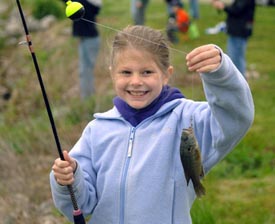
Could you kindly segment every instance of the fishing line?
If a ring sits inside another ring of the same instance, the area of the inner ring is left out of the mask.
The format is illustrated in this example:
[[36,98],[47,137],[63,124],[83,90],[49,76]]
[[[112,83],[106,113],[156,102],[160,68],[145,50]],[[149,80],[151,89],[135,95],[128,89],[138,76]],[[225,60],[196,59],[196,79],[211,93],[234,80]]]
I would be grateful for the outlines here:
[[[154,44],[155,45],[161,46],[162,45],[158,43],[144,38],[127,33],[119,29],[114,28],[97,22],[86,19],[83,17],[79,19],[89,23],[92,23],[100,27],[111,30],[116,32],[120,32],[126,35],[128,35],[144,41],[150,43]],[[169,50],[179,53],[183,55],[187,55],[188,53],[188,52],[180,50],[177,49],[172,47],[166,46]],[[194,77],[192,74],[191,81],[191,96],[193,100],[194,94]]]
[[[117,32],[123,33],[123,34],[131,36],[144,41],[150,43],[161,46],[162,45],[156,42],[151,41],[147,39],[133,35],[122,31],[122,30],[111,27],[97,22],[93,21],[83,18],[79,19],[82,20],[86,22],[95,24],[96,25],[104,28],[107,29]],[[186,55],[188,54],[188,52],[182,51],[175,48],[170,47],[166,47],[170,50]]]

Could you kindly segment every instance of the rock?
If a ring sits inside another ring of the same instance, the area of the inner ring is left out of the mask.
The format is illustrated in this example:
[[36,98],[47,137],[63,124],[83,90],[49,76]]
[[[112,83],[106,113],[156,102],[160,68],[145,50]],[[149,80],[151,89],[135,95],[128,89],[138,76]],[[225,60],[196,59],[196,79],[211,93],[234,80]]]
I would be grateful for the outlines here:
[[49,16],[46,16],[40,20],[40,27],[42,30],[46,30],[47,29],[56,21],[56,17],[52,15],[47,15]]
[[[10,16],[5,24],[1,25],[4,26],[4,31],[1,32],[1,36],[12,38],[13,37],[18,37],[24,34],[24,30],[23,25],[20,18],[19,19],[19,14],[17,10],[13,10],[10,14]],[[48,29],[56,20],[56,16],[50,15],[46,16],[40,20],[35,19],[32,15],[25,15],[25,18],[29,32],[36,32]]]
[[59,224],[59,221],[55,218],[51,216],[45,216],[41,218],[39,222],[39,224]]
[[1,1],[0,4],[0,14],[2,14],[6,12],[8,8],[8,5]]

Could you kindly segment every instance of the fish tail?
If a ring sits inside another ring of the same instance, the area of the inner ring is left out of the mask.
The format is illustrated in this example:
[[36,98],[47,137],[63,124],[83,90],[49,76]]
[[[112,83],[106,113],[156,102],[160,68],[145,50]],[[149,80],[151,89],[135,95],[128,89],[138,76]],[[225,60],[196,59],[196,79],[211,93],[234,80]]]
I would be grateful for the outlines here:
[[206,194],[206,191],[203,185],[199,182],[194,186],[195,192],[198,198],[199,197],[200,198]]

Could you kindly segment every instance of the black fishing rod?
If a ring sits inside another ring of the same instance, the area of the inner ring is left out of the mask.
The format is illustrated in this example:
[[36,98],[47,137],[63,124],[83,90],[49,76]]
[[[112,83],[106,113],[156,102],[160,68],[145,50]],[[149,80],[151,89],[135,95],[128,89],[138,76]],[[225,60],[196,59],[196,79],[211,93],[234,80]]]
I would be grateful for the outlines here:
[[[49,101],[47,96],[40,70],[35,53],[33,47],[30,34],[29,33],[27,25],[23,11],[20,2],[20,0],[16,0],[21,19],[22,21],[26,36],[26,41],[28,45],[30,53],[31,53],[36,72],[37,76],[41,89],[44,101],[48,115],[51,125],[58,152],[61,160],[65,160],[64,157],[59,139],[57,131],[51,110]],[[66,10],[66,16],[74,20],[82,18],[84,14],[85,10],[83,6],[79,3],[77,2],[73,2],[69,1],[65,1],[67,5]],[[73,213],[74,221],[75,224],[85,224],[85,220],[81,211],[78,207],[78,206],[73,190],[72,185],[68,185],[68,190],[71,197],[72,204],[74,209]]]

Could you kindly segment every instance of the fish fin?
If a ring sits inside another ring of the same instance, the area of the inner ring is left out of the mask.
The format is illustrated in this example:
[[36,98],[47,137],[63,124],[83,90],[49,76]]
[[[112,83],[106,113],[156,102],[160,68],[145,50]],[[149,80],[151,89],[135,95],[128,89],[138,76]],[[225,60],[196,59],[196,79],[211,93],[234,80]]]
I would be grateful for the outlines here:
[[187,187],[191,179],[190,174],[189,176],[188,172],[184,172],[186,181],[187,183]]
[[190,177],[186,177],[187,185],[188,186],[191,179]]
[[206,194],[206,191],[203,185],[199,182],[194,187],[194,189],[196,194],[198,198],[200,198]]

